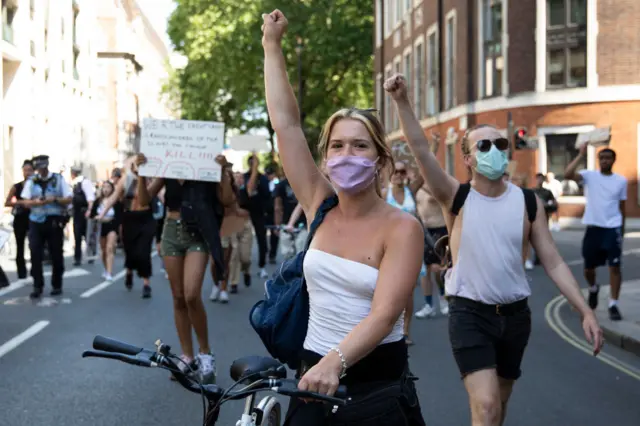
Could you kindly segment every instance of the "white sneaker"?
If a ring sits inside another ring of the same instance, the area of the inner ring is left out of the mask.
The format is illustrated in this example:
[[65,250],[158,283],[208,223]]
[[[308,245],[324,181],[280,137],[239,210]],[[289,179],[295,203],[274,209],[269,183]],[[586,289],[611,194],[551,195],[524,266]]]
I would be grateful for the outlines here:
[[113,281],[113,276],[111,274],[107,273],[105,273],[104,278],[105,280],[110,282]]
[[227,291],[220,291],[218,298],[218,301],[221,303],[228,303],[229,301],[229,296]]
[[214,302],[217,301],[218,301],[220,294],[220,290],[218,286],[217,285],[213,285],[211,293],[209,299]]
[[104,270],[101,276],[104,279],[106,279],[108,274],[109,273],[105,270]]
[[212,354],[198,354],[196,358],[198,363],[199,369],[199,374],[201,383],[206,384],[211,384],[215,383],[216,379],[216,370],[215,359]]
[[449,314],[449,306],[447,301],[444,296],[441,296],[439,300],[440,310],[441,314],[445,316]]
[[524,266],[526,270],[532,270],[534,269],[534,265],[532,261],[530,260],[526,260]]
[[431,305],[425,304],[424,307],[415,313],[415,317],[421,319],[423,319],[429,317],[433,317],[435,316],[435,312]]
[[265,279],[267,279],[269,276],[267,272],[264,268],[262,268],[259,273],[260,278]]
[[[194,372],[197,372],[198,366],[194,359],[189,358],[184,354],[179,357],[182,362],[177,362],[178,369],[184,374],[188,377],[192,377]],[[176,380],[175,379],[172,373],[171,378],[172,380]]]

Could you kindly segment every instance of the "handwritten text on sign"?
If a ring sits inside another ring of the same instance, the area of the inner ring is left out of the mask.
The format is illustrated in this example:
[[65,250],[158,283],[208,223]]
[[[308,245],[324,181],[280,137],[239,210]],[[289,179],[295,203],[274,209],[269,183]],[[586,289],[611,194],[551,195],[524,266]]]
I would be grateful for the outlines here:
[[223,151],[224,129],[224,123],[214,122],[179,120],[165,120],[149,118],[145,118],[143,122],[143,129],[141,141],[141,151],[147,158],[147,163],[140,167],[139,174],[142,176],[219,182],[221,178],[221,167],[214,159]]

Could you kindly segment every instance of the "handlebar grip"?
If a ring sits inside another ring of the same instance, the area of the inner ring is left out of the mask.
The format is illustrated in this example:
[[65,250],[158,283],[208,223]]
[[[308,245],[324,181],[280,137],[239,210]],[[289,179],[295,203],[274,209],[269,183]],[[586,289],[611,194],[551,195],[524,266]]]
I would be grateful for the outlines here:
[[95,357],[100,358],[113,359],[121,361],[130,364],[145,367],[150,367],[153,365],[151,361],[147,359],[142,359],[127,355],[119,353],[109,352],[84,351],[81,357]]
[[93,344],[93,348],[97,350],[108,352],[125,354],[126,355],[136,355],[143,351],[143,348],[134,346],[126,343],[102,336],[99,335],[94,338]]

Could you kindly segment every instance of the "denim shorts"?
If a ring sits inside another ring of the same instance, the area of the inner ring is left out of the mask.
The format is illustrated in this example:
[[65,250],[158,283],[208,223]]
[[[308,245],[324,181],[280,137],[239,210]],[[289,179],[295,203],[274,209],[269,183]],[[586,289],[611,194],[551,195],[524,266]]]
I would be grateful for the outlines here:
[[162,256],[178,257],[182,257],[191,252],[198,252],[209,253],[207,245],[202,236],[199,232],[190,230],[183,221],[169,218],[166,217],[163,230],[161,244],[161,252]]

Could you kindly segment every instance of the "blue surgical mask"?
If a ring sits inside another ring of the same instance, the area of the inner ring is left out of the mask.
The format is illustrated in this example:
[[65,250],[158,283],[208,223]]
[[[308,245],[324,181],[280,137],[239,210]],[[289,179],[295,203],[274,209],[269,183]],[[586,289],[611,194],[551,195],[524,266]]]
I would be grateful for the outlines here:
[[476,152],[476,159],[477,163],[476,167],[476,171],[490,180],[497,180],[502,178],[507,168],[508,164],[507,151],[498,150],[493,144],[488,152]]

